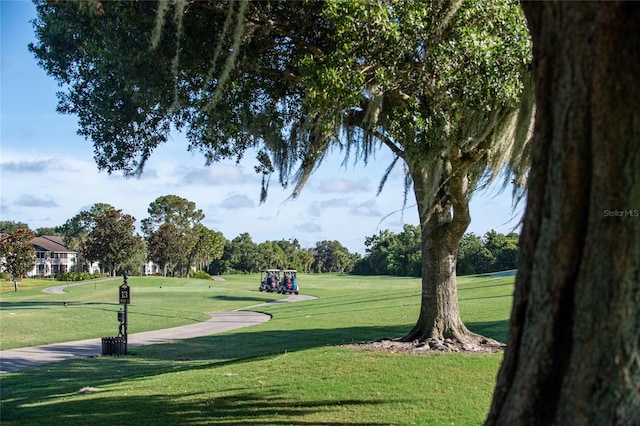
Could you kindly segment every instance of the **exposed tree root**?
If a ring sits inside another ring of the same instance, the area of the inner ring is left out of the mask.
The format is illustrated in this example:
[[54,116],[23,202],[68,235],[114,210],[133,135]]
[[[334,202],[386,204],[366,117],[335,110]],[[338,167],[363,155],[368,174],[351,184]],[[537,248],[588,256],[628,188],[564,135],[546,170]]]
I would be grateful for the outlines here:
[[422,354],[451,353],[459,353],[480,354],[493,353],[504,350],[506,345],[495,340],[478,335],[472,335],[462,341],[448,338],[442,340],[431,338],[422,341],[416,340],[410,342],[399,340],[391,340],[385,339],[368,343],[353,344],[345,345],[347,347],[362,350],[379,350],[391,353]]

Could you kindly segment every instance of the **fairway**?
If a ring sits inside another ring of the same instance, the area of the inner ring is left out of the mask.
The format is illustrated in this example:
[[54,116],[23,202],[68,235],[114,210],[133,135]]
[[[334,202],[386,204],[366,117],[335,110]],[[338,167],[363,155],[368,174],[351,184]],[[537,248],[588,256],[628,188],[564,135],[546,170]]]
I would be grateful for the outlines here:
[[[113,412],[131,424],[481,424],[487,412],[501,355],[477,355],[446,354],[418,356],[345,348],[343,344],[401,337],[409,331],[417,318],[420,300],[420,280],[408,278],[347,276],[330,274],[300,275],[301,293],[319,298],[294,304],[263,304],[284,296],[258,292],[259,275],[226,276],[226,281],[131,277],[130,333],[183,325],[206,320],[205,312],[247,309],[272,314],[272,321],[239,330],[166,344],[135,348],[128,357],[101,357],[72,360],[0,376],[2,391],[2,424],[114,424]],[[0,317],[3,349],[111,335],[117,330],[117,290],[120,280],[69,287],[63,295],[44,294],[42,285],[25,286],[18,292],[1,292]],[[470,329],[504,342],[506,335],[514,278],[489,276],[459,277],[459,295],[462,318]],[[82,388],[94,388],[91,393],[78,393]]]

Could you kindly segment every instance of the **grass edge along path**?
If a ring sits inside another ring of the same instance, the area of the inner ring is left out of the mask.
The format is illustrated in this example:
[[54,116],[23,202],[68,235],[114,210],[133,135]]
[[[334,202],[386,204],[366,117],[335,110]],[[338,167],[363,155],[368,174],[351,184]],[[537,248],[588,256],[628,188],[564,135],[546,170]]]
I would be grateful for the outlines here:
[[[271,319],[269,315],[257,312],[236,310],[232,312],[217,312],[209,313],[210,319],[203,322],[167,329],[137,333],[128,336],[128,348],[132,349],[141,346],[165,343],[172,341],[206,336],[262,323]],[[46,364],[79,357],[88,357],[101,355],[102,347],[101,338],[100,338],[30,347],[11,349],[0,351],[0,373],[13,372]]]
[[[38,280],[28,280],[19,292],[0,292],[0,350],[37,346],[117,335],[118,330],[117,311],[123,307],[118,302],[118,289],[120,281],[91,280],[82,285],[65,285],[62,293],[45,293],[42,287],[51,288],[52,281]],[[133,297],[129,306],[129,334],[158,330],[202,322],[211,318],[206,312],[226,312],[251,305],[273,301],[285,296],[257,294],[257,286],[239,285],[227,285],[210,280],[155,277],[131,277],[129,281]]]

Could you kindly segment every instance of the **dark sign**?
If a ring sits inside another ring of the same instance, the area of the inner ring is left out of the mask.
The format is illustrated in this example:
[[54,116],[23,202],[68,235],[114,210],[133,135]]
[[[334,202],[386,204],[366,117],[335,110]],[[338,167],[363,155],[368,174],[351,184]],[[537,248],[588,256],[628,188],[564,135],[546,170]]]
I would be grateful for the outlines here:
[[119,296],[120,304],[130,304],[130,287],[126,284],[122,284],[119,288]]

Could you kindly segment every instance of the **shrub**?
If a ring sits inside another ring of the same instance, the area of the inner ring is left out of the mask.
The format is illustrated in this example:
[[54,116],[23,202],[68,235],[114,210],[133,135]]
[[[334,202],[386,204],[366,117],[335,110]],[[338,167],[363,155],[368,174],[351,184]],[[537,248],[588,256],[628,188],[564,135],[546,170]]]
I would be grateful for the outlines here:
[[61,281],[82,281],[99,278],[107,277],[107,274],[92,274],[88,272],[67,272],[69,273],[64,273],[57,275],[56,280]]
[[197,270],[199,271],[194,271],[190,272],[189,276],[190,278],[205,279],[212,279],[210,275],[205,272],[201,270]]

